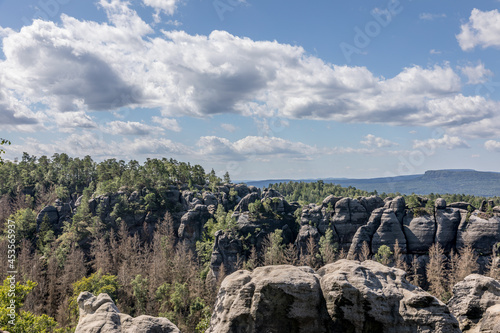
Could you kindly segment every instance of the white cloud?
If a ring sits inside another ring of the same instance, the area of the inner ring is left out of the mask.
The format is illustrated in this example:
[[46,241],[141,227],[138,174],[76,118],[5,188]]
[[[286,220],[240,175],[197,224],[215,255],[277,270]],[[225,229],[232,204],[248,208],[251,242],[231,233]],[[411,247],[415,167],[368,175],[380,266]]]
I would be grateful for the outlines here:
[[173,15],[175,12],[180,1],[178,0],[143,0],[144,4],[153,8],[158,12],[156,13],[162,12],[168,15]]
[[423,20],[432,21],[441,18],[446,18],[447,16],[447,15],[443,13],[439,14],[431,13],[421,13],[419,16],[420,19]]
[[377,137],[371,134],[369,134],[364,137],[365,140],[361,141],[360,143],[368,147],[375,147],[379,148],[397,146],[398,144],[389,140],[384,139],[379,137]]
[[448,149],[465,148],[470,148],[470,146],[467,142],[460,138],[455,136],[450,136],[445,134],[442,138],[438,139],[431,139],[423,141],[415,140],[413,144],[413,149],[425,148],[429,149],[433,151],[441,147],[444,147]]
[[231,124],[224,123],[220,125],[221,128],[229,132],[231,132],[231,133],[236,131],[237,129],[237,127]]
[[97,126],[94,120],[83,111],[77,111],[73,112],[65,112],[61,113],[57,112],[53,114],[55,120],[57,125],[62,132],[70,131],[75,128],[96,128]]
[[500,152],[500,142],[492,140],[487,140],[484,145],[487,150],[496,152]]
[[468,78],[468,84],[478,84],[486,82],[488,78],[489,77],[493,76],[493,72],[490,70],[485,68],[484,64],[480,62],[477,66],[465,66],[460,68],[461,72]]
[[151,126],[143,123],[127,121],[128,122],[118,121],[114,121],[107,124],[107,131],[114,135],[139,135],[143,136],[146,135],[156,134],[163,131],[163,129],[159,127]]
[[435,55],[441,54],[442,52],[438,50],[432,49],[431,49],[429,53]]
[[[3,39],[3,49],[6,59],[0,62],[0,70],[11,96],[26,109],[34,103],[42,104],[52,111],[80,111],[117,110],[121,108],[159,108],[163,116],[169,118],[184,116],[202,117],[226,113],[280,120],[280,126],[268,125],[262,135],[274,136],[286,123],[286,119],[308,119],[400,125],[455,127],[493,117],[500,103],[477,96],[465,96],[461,94],[462,84],[460,76],[447,65],[424,68],[413,65],[392,78],[377,77],[365,67],[336,66],[310,55],[301,47],[237,37],[223,31],[214,31],[208,36],[198,35],[194,36],[181,31],[164,31],[162,36],[152,36],[153,29],[123,2],[116,0],[101,0],[100,5],[106,12],[112,24],[81,21],[63,14],[60,25],[39,20],[17,32],[9,31]],[[175,131],[176,125],[172,121],[169,126]]]
[[174,119],[162,117],[152,116],[152,121],[158,124],[162,127],[168,130],[174,131],[175,132],[179,132],[182,130],[176,119]]
[[466,51],[474,49],[477,45],[483,48],[492,47],[500,47],[500,14],[497,9],[485,12],[477,9],[473,9],[470,16],[469,21],[461,26],[461,32],[456,37],[462,50]]

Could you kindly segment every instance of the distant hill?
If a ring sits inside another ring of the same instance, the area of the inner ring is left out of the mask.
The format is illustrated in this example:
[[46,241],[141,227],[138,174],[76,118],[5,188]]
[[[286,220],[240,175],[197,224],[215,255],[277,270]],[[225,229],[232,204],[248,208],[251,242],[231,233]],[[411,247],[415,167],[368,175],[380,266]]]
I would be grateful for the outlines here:
[[[433,193],[468,194],[487,197],[494,196],[500,196],[500,172],[485,172],[466,169],[458,169],[456,170],[433,170],[427,171],[423,174],[365,179],[331,178],[322,179],[326,183],[333,183],[338,184],[344,187],[352,186],[367,191],[376,191],[379,193],[394,193],[399,192],[403,194],[426,194]],[[314,182],[321,179],[302,179],[297,180],[287,179],[269,179],[271,180],[250,181],[244,183],[261,188],[270,186],[268,184],[293,181],[300,182]]]

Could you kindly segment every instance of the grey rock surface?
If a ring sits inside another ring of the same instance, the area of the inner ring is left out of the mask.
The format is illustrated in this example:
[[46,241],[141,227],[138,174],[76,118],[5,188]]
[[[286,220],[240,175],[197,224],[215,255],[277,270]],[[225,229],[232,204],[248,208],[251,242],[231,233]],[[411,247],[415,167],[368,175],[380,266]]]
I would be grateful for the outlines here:
[[120,313],[118,309],[108,294],[101,294],[96,297],[88,292],[82,292],[79,296],[77,300],[79,308],[79,321],[75,333],[173,333],[180,333],[179,329],[171,322],[167,318],[146,316],[144,315],[133,318],[129,315]]

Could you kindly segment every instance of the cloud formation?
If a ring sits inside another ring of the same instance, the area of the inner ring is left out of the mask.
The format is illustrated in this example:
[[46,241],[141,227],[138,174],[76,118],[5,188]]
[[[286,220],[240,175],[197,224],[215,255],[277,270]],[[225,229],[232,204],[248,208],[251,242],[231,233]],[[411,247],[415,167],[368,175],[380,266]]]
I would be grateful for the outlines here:
[[[332,120],[342,122],[379,123],[394,125],[441,126],[450,130],[462,126],[493,118],[500,103],[480,96],[466,96],[461,93],[462,82],[459,74],[446,64],[425,68],[416,65],[406,68],[392,78],[377,77],[366,68],[333,65],[306,53],[302,47],[267,41],[257,41],[232,35],[224,31],[213,31],[209,36],[191,35],[182,31],[163,31],[161,35],[154,35],[154,29],[140,18],[126,3],[118,0],[101,0],[99,4],[107,14],[110,24],[79,20],[65,15],[61,15],[61,24],[37,20],[17,32],[2,28],[4,60],[0,62],[1,83],[14,101],[4,114],[7,122],[41,122],[34,115],[19,111],[39,102],[50,110],[46,116],[56,118],[55,112],[108,111],[123,108],[158,108],[166,119],[182,116],[204,117],[225,113],[264,118]],[[145,4],[169,13],[174,13],[177,1],[144,0]],[[488,73],[480,68],[462,69],[471,82],[481,81]],[[163,127],[175,131],[181,130],[174,120],[152,119]],[[93,126],[88,118],[82,118],[81,127]],[[471,18],[471,28],[478,29]],[[0,94],[0,108],[4,105]]]
[[485,68],[484,64],[481,61],[478,65],[474,66],[465,66],[460,68],[461,72],[468,78],[468,84],[478,84],[483,83],[487,81],[489,77],[493,76],[493,72],[490,70]]
[[423,141],[415,140],[413,145],[413,149],[417,149],[424,148],[431,150],[429,151],[434,151],[439,148],[442,147],[449,149],[466,148],[470,148],[470,146],[467,142],[460,138],[456,136],[450,136],[445,134],[442,138],[436,139],[431,139]]
[[500,13],[497,9],[489,11],[484,11],[474,8],[471,13],[469,21],[461,26],[461,32],[456,37],[462,50],[467,51],[474,49],[477,45],[483,48],[494,47],[500,47]]

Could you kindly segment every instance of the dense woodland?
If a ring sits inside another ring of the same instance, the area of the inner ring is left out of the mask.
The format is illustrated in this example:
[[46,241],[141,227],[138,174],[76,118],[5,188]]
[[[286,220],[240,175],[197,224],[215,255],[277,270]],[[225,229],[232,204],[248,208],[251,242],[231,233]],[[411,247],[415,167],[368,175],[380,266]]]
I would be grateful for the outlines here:
[[[120,310],[133,316],[144,314],[167,317],[185,332],[204,332],[208,325],[219,284],[224,276],[224,272],[215,280],[207,278],[207,270],[216,230],[236,230],[237,226],[232,214],[219,205],[205,227],[203,238],[196,245],[196,251],[177,241],[173,218],[178,208],[169,206],[164,194],[167,188],[189,189],[198,194],[206,190],[217,192],[219,185],[232,181],[227,173],[220,179],[213,170],[207,173],[202,166],[169,159],[149,159],[143,163],[111,159],[98,163],[88,156],[82,159],[72,158],[65,154],[36,158],[25,153],[19,161],[5,161],[0,166],[0,254],[3,263],[8,262],[7,253],[10,230],[8,220],[14,221],[17,258],[18,324],[14,328],[8,325],[6,313],[8,284],[6,279],[0,293],[0,327],[11,332],[29,332],[28,327],[35,332],[49,331],[72,332],[78,321],[76,298],[82,290],[97,294],[105,291],[115,300]],[[434,246],[429,253],[430,261],[424,276],[420,274],[418,265],[404,262],[398,249],[381,248],[374,258],[382,263],[406,269],[412,282],[423,286],[444,300],[449,296],[452,285],[469,273],[477,270],[474,251],[469,247],[445,259],[441,248]],[[284,244],[282,235],[280,229],[267,237],[261,253],[248,249],[249,255],[239,262],[239,268],[252,269],[261,265],[289,263],[317,268],[347,255],[329,242],[328,232],[317,246],[311,242],[306,252],[299,253],[293,244]],[[329,195],[356,197],[376,194],[318,181],[314,183],[293,183],[275,184],[271,187],[282,193],[289,202],[297,201],[302,205],[313,202],[320,202]],[[118,201],[113,208],[113,224],[103,221],[99,214],[92,216],[88,201],[97,196],[121,192],[138,191],[146,195],[138,202]],[[37,226],[36,217],[45,206],[53,204],[57,200],[64,202],[80,202],[71,220],[66,222],[60,230],[55,230],[45,221]],[[147,214],[152,224],[144,225],[143,232],[129,230],[124,220],[125,215]],[[478,207],[485,198],[462,195],[440,195],[450,201],[466,201]],[[248,208],[256,215],[269,213],[265,202],[261,208],[257,202]],[[417,195],[406,197],[410,207],[417,199]],[[359,260],[369,259],[368,253],[362,252]],[[498,271],[492,268],[488,273],[498,278]],[[431,194],[426,197],[431,202],[439,195]],[[487,198],[499,204],[499,198]],[[7,278],[5,269],[1,274],[3,279]],[[396,195],[383,193],[382,197]]]

